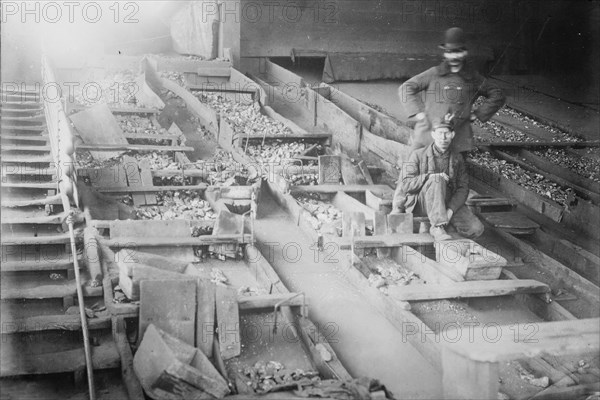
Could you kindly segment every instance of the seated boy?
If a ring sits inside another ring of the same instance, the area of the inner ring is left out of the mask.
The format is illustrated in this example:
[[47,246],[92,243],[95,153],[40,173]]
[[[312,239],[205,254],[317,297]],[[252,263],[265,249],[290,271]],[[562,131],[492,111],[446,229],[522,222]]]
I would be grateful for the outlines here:
[[427,147],[415,150],[409,157],[409,161],[403,164],[402,171],[394,196],[392,213],[411,212],[416,216],[427,216],[431,224],[430,232],[436,241],[452,239],[445,227],[454,228],[460,235],[472,239],[478,237],[483,233],[484,227],[477,217],[465,205],[469,191],[468,184],[468,177],[462,156],[451,151],[450,146],[455,134],[452,129],[451,116],[448,115],[442,119],[434,120],[431,134],[434,142]]

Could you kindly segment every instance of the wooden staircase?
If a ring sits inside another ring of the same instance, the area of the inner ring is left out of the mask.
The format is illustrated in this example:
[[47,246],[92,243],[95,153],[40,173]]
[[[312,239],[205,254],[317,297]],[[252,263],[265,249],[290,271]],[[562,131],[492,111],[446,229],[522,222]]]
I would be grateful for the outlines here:
[[74,372],[76,380],[84,380],[85,363],[80,320],[76,303],[76,286],[73,267],[73,257],[79,258],[86,306],[95,317],[88,316],[94,368],[100,369],[120,367],[120,357],[112,338],[110,314],[104,310],[102,286],[94,287],[87,285],[90,279],[83,256],[83,233],[77,233],[78,253],[72,255],[68,231],[63,232],[62,221],[63,206],[57,191],[57,172],[53,161],[43,108],[39,96],[30,92],[2,93],[0,121],[1,160],[2,164],[1,203],[2,262],[0,268],[0,309],[2,344],[0,377]]

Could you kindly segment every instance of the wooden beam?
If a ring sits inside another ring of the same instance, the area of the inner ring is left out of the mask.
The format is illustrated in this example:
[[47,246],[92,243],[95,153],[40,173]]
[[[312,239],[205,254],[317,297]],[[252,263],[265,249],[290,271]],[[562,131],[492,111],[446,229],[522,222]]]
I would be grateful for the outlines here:
[[398,299],[405,301],[418,301],[457,298],[487,297],[502,296],[530,293],[548,293],[551,289],[546,285],[534,280],[490,280],[486,281],[473,281],[457,282],[451,285],[445,284],[426,284],[422,285],[388,286],[388,294]]
[[273,309],[276,304],[285,301],[285,305],[290,307],[293,306],[302,306],[304,302],[303,296],[293,297],[299,295],[296,293],[289,292],[291,293],[250,296],[238,296],[238,306],[240,310],[254,310],[264,308],[268,308]]
[[193,147],[185,146],[142,145],[124,144],[95,144],[93,145],[81,144],[77,146],[77,150],[100,151],[168,151],[191,152],[195,150]]
[[530,262],[535,263],[547,272],[551,274],[557,279],[561,279],[564,285],[570,288],[574,293],[592,304],[598,304],[600,301],[600,294],[597,286],[562,264],[526,243],[503,231],[498,229],[492,228],[496,234],[515,247],[519,252],[524,262]]
[[168,191],[189,190],[206,190],[210,185],[201,183],[197,185],[169,186],[158,186],[136,187],[100,187],[94,188],[96,191],[106,193],[148,193]]
[[133,369],[133,356],[127,337],[124,317],[113,317],[112,322],[112,330],[113,338],[121,359],[121,379],[125,386],[129,400],[144,400],[145,398],[143,390],[139,380]]
[[[434,240],[432,236],[428,234],[405,234],[391,234],[367,236],[354,239],[354,247],[359,248],[377,248],[384,247],[389,248],[403,246],[417,246],[427,244],[433,244]],[[339,249],[347,249],[348,247],[347,243],[342,243]]]
[[251,235],[246,234],[242,235],[218,235],[220,236],[207,235],[196,237],[152,237],[148,238],[134,237],[120,237],[116,239],[110,239],[98,238],[103,244],[109,247],[127,248],[148,247],[162,247],[166,246],[179,247],[200,246],[216,244],[233,243],[251,243]]
[[369,190],[375,193],[382,193],[388,192],[394,190],[386,185],[334,185],[328,184],[326,185],[318,185],[310,186],[302,185],[294,186],[290,188],[291,193],[303,193],[307,192],[318,193],[330,193],[343,192],[360,193]]
[[[14,357],[6,356],[1,358],[0,376],[4,377],[13,376],[35,374],[33,375],[69,372],[85,369],[86,364],[83,347],[77,349],[62,351],[52,352],[41,354],[20,354]],[[109,369],[118,368],[120,364],[120,358],[116,348],[112,341],[105,341],[98,346],[92,346],[92,362],[94,370],[103,369]]]
[[497,341],[486,340],[491,333],[484,331],[485,327],[467,327],[449,331],[445,336],[459,339],[445,345],[452,351],[474,361],[492,363],[546,354],[560,356],[595,353],[600,349],[600,317],[587,319],[552,322],[513,324],[509,326],[498,326]]
[[456,271],[445,267],[409,246],[403,245],[392,249],[392,258],[398,263],[406,267],[421,277],[426,282],[430,284],[446,284],[463,281],[466,279]]
[[476,143],[476,146],[481,147],[508,147],[525,148],[546,147],[563,148],[568,147],[575,148],[596,147],[600,147],[600,141],[596,141],[562,142],[558,141],[554,142],[550,141],[528,142],[511,141],[499,142],[480,142]]
[[596,204],[600,203],[600,195],[598,192],[594,192],[573,182],[552,173],[547,170],[543,170],[520,159],[502,151],[493,151],[493,154],[507,161],[520,166],[524,169],[543,176],[552,181],[562,186],[570,187],[579,195],[585,199],[593,201]]

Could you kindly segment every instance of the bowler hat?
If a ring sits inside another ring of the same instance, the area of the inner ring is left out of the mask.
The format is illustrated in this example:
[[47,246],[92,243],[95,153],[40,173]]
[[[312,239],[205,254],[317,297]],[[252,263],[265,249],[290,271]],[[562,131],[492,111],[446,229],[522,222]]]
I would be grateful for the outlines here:
[[458,50],[466,48],[464,31],[460,28],[456,27],[452,27],[445,32],[444,41],[439,47],[444,50]]

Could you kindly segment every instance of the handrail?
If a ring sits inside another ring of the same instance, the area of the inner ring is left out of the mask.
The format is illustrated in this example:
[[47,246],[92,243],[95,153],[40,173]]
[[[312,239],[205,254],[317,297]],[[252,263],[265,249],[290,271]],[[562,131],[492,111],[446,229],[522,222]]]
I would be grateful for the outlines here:
[[62,101],[62,94],[47,57],[43,54],[41,63],[44,93],[52,86],[58,90],[60,95],[55,98],[58,100],[50,101],[46,96],[42,97],[50,145],[50,150],[56,167],[59,193],[62,201],[70,236],[71,251],[74,256],[73,260],[80,317],[83,336],[87,375],[90,400],[96,400],[95,388],[89,335],[80,275],[75,239],[71,203],[79,207],[79,202],[76,185],[77,181],[74,153],[75,155],[74,137],[70,121],[65,112]]

